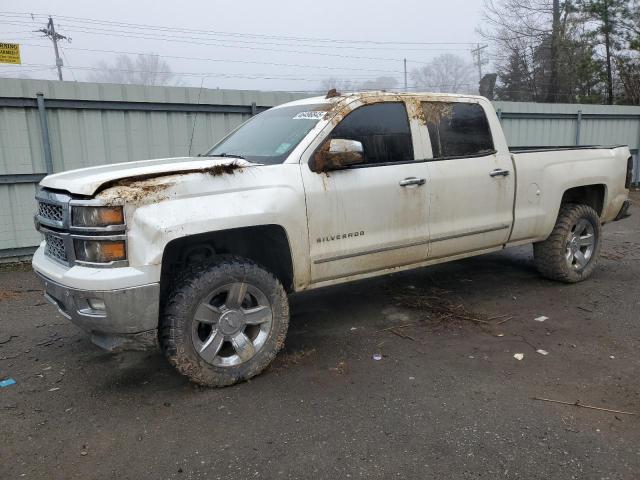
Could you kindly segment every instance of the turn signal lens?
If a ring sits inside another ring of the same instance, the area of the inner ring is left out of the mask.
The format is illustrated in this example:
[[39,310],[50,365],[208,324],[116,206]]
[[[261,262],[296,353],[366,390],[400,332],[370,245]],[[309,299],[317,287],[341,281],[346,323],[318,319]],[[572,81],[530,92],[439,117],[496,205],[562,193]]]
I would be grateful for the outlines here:
[[124,216],[122,207],[119,206],[115,207],[90,207],[74,206],[72,209],[73,215],[72,222],[74,226],[85,227],[103,227],[113,225],[124,225]]
[[124,241],[108,241],[86,240],[81,240],[75,239],[75,246],[76,259],[83,262],[102,263],[108,263],[116,261],[126,260],[126,250]]

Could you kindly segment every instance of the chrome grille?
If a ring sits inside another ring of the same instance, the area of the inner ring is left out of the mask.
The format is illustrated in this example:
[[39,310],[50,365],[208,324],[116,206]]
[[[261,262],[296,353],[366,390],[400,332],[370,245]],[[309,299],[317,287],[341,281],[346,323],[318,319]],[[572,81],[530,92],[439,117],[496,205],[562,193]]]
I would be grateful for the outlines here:
[[63,208],[61,205],[57,205],[40,201],[38,203],[38,215],[43,218],[49,220],[59,222],[63,222]]
[[68,258],[66,252],[64,241],[62,238],[57,236],[50,233],[44,233],[45,241],[46,241],[45,254],[51,257],[63,262],[67,262]]

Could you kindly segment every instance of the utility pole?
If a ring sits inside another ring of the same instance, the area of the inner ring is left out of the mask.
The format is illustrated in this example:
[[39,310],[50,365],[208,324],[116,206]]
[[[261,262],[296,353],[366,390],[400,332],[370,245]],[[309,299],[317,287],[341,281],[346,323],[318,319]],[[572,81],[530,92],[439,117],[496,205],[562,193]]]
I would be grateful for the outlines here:
[[406,92],[408,91],[407,76],[407,60],[408,59],[404,58],[404,91]]
[[560,4],[560,0],[553,0],[552,25],[552,31],[550,51],[551,69],[550,73],[549,86],[547,93],[547,102],[554,103],[558,101],[559,85],[559,60],[561,19]]
[[487,44],[482,46],[478,43],[476,49],[471,50],[472,55],[475,57],[478,68],[479,80],[480,82],[482,79],[482,63],[483,65],[482,51],[487,48]]
[[63,80],[61,67],[63,66],[63,62],[59,55],[59,52],[57,42],[59,40],[65,39],[69,41],[71,40],[65,36],[58,34],[55,30],[54,23],[52,18],[50,15],[47,27],[37,30],[51,39],[53,44],[55,53],[56,65],[58,73],[58,78],[61,82]]

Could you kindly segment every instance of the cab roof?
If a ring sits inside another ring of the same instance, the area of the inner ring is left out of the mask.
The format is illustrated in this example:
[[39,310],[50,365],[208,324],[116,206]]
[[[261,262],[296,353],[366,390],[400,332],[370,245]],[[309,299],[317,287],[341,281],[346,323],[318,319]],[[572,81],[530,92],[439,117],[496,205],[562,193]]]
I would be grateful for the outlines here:
[[441,99],[480,99],[484,97],[476,95],[446,93],[426,92],[405,92],[383,91],[365,91],[361,92],[355,92],[342,94],[338,93],[337,95],[327,98],[327,96],[316,96],[293,101],[286,103],[280,106],[285,106],[305,105],[312,104],[316,105],[321,104],[331,104],[335,105],[348,100],[352,101],[360,99],[371,101],[371,99],[377,97],[383,99],[392,97],[397,99],[402,98],[420,98],[431,97]]

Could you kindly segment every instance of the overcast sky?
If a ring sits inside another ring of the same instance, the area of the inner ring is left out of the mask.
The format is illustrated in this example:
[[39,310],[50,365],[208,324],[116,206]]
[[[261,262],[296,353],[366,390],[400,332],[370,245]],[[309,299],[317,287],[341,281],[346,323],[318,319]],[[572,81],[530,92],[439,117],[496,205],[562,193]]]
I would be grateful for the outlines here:
[[[257,1],[135,1],[112,0],[101,2],[81,0],[22,0],[18,2],[4,2],[6,11],[0,12],[0,41],[21,43],[22,67],[0,64],[0,76],[15,76],[20,72],[33,78],[55,78],[53,49],[51,42],[32,31],[45,26],[45,18],[8,14],[18,12],[53,15],[59,32],[72,38],[72,43],[61,42],[65,67],[95,67],[99,60],[112,61],[118,53],[79,50],[84,49],[134,53],[156,53],[165,58],[175,73],[195,73],[201,76],[179,76],[183,84],[199,86],[205,73],[204,87],[219,88],[305,91],[317,89],[323,77],[337,77],[361,81],[382,75],[392,75],[402,82],[403,58],[407,58],[410,71],[442,53],[455,53],[471,63],[470,46],[454,43],[480,41],[475,29],[479,22],[482,0],[448,0],[444,2],[421,0],[397,0],[386,4],[364,0],[283,1],[279,0]],[[91,72],[87,70],[63,68],[64,79],[82,81]],[[92,22],[96,20],[153,26],[149,28]],[[424,45],[429,42],[453,42],[446,45]],[[305,65],[299,66],[268,65],[264,63]],[[168,27],[190,31],[167,30],[155,27]],[[415,42],[404,45],[383,42]],[[293,41],[282,37],[297,37]]]

